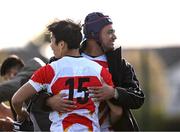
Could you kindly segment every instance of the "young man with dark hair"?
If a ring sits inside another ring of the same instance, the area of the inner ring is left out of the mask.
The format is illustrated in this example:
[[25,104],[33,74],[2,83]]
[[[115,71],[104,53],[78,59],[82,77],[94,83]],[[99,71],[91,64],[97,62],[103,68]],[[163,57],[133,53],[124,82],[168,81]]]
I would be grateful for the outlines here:
[[[115,105],[114,107],[114,111],[111,111],[112,113],[117,114],[115,122],[111,123],[113,130],[120,131],[138,131],[139,129],[137,124],[133,116],[130,111],[130,109],[138,109],[143,105],[145,96],[139,86],[139,82],[137,78],[134,70],[131,64],[128,63],[121,55],[121,47],[114,49],[114,42],[116,38],[115,31],[112,26],[113,24],[109,16],[103,14],[99,12],[92,12],[86,16],[84,24],[84,28],[83,32],[85,36],[86,40],[82,43],[81,52],[82,56],[97,62],[109,70],[112,75],[113,82],[115,86],[115,89],[112,89],[109,85],[104,85],[101,89],[94,87],[92,87],[90,92],[94,94],[94,98],[101,101],[108,100]],[[56,96],[50,97],[47,101],[47,105],[51,107],[53,110],[60,111],[63,109],[65,111],[72,107],[72,104],[66,104],[66,102],[63,102],[61,96]],[[103,131],[104,128],[109,126],[109,120],[104,120],[104,117],[108,117],[108,109],[105,108],[100,115],[100,122],[105,125],[101,125]],[[122,110],[118,108],[119,105],[122,109]],[[105,121],[104,124],[103,120]],[[117,111],[116,109],[117,106]]]
[[81,26],[69,20],[55,22],[47,27],[51,34],[51,47],[56,58],[61,58],[56,61],[49,64],[37,70],[33,75],[30,80],[17,91],[12,98],[12,102],[15,110],[18,116],[18,120],[23,120],[28,117],[28,113],[22,106],[23,102],[31,96],[36,93],[43,89],[45,89],[53,95],[63,94],[65,100],[75,104],[75,106],[70,108],[65,114],[64,112],[52,111],[50,114],[50,119],[52,122],[50,130],[53,131],[100,131],[99,121],[98,116],[98,110],[99,102],[94,102],[91,98],[88,92],[88,87],[101,87],[103,81],[113,88],[113,85],[111,75],[108,70],[97,63],[81,56],[79,52],[80,42],[82,41]]

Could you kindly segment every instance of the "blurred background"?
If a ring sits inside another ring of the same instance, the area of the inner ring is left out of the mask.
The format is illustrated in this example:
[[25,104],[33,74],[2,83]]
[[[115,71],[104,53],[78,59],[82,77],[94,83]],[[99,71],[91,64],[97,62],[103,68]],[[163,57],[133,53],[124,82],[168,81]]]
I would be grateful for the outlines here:
[[123,52],[123,57],[127,59],[134,67],[142,89],[145,92],[146,98],[144,105],[139,109],[133,111],[140,126],[141,130],[162,130],[160,131],[180,130],[180,102],[179,104],[180,96],[180,19],[179,14],[180,10],[179,6],[180,2],[179,0],[102,0],[93,0],[89,1],[81,0],[67,0],[65,1],[57,0],[0,0],[0,15],[1,19],[0,24],[0,63],[10,54],[16,54],[22,58],[25,62],[29,59],[35,57],[39,57],[44,60],[51,57],[52,53],[47,40],[46,26],[55,19],[63,19],[70,18],[78,22],[83,23],[85,16],[89,13],[95,11],[99,11],[110,16],[112,18],[117,37],[116,43],[116,47],[122,46]]

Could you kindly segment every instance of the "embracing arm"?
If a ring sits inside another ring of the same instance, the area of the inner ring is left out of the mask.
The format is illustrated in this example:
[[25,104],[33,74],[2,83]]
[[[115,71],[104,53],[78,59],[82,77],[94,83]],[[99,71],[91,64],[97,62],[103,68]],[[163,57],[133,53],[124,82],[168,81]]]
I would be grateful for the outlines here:
[[18,120],[22,120],[26,118],[27,118],[28,115],[27,114],[26,110],[24,110],[22,106],[23,106],[23,102],[24,102],[34,94],[37,93],[36,91],[28,81],[27,83],[22,86],[14,95],[12,98],[12,104],[16,113],[17,113],[18,119]]
[[116,88],[118,94],[117,99],[113,98],[111,100],[112,103],[116,105],[118,105],[124,107],[128,109],[137,109],[141,107],[143,105],[145,97],[143,92],[140,88],[139,86],[139,82],[137,78],[134,70],[132,66],[124,59],[122,59],[121,52],[121,47],[120,47],[115,50],[107,53],[106,53],[109,69],[109,70],[112,75],[113,82]]

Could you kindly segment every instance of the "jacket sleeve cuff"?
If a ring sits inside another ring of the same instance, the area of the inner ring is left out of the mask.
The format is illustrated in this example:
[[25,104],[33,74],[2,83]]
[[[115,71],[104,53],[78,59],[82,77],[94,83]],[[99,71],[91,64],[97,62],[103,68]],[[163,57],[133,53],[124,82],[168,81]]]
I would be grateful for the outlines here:
[[125,89],[118,87],[116,88],[115,89],[115,94],[113,98],[109,100],[111,101],[110,102],[114,104],[115,105],[123,105],[122,102],[124,99],[125,101],[125,96],[127,92]]

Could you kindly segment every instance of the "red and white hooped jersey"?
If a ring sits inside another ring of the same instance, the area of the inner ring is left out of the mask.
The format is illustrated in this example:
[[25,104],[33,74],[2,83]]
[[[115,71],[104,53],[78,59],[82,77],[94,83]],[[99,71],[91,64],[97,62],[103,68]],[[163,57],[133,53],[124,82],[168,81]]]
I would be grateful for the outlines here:
[[[99,111],[98,115],[99,113],[99,118],[100,128],[102,132],[106,131],[107,132],[112,130],[109,120],[110,120],[109,117],[109,107],[108,107],[106,102],[104,101],[105,102],[101,102],[99,107]],[[81,55],[86,58],[96,62],[102,66],[107,69],[109,69],[106,56],[104,55],[103,55],[96,57],[92,57],[87,55],[83,53]]]
[[41,68],[35,72],[29,81],[30,84],[34,87],[37,92],[45,88],[46,88],[48,92],[55,94],[55,95],[61,93],[65,93],[69,96],[65,97],[65,98],[76,101],[77,108],[71,112],[65,113],[59,113],[55,111],[50,113],[50,119],[52,122],[51,131],[55,131],[59,130],[60,131],[100,131],[98,115],[98,110],[99,102],[93,102],[88,93],[86,93],[88,87],[98,87],[102,86],[101,82],[101,78],[109,85],[113,86],[111,75],[108,70],[97,63],[83,57],[76,57],[66,56]]

